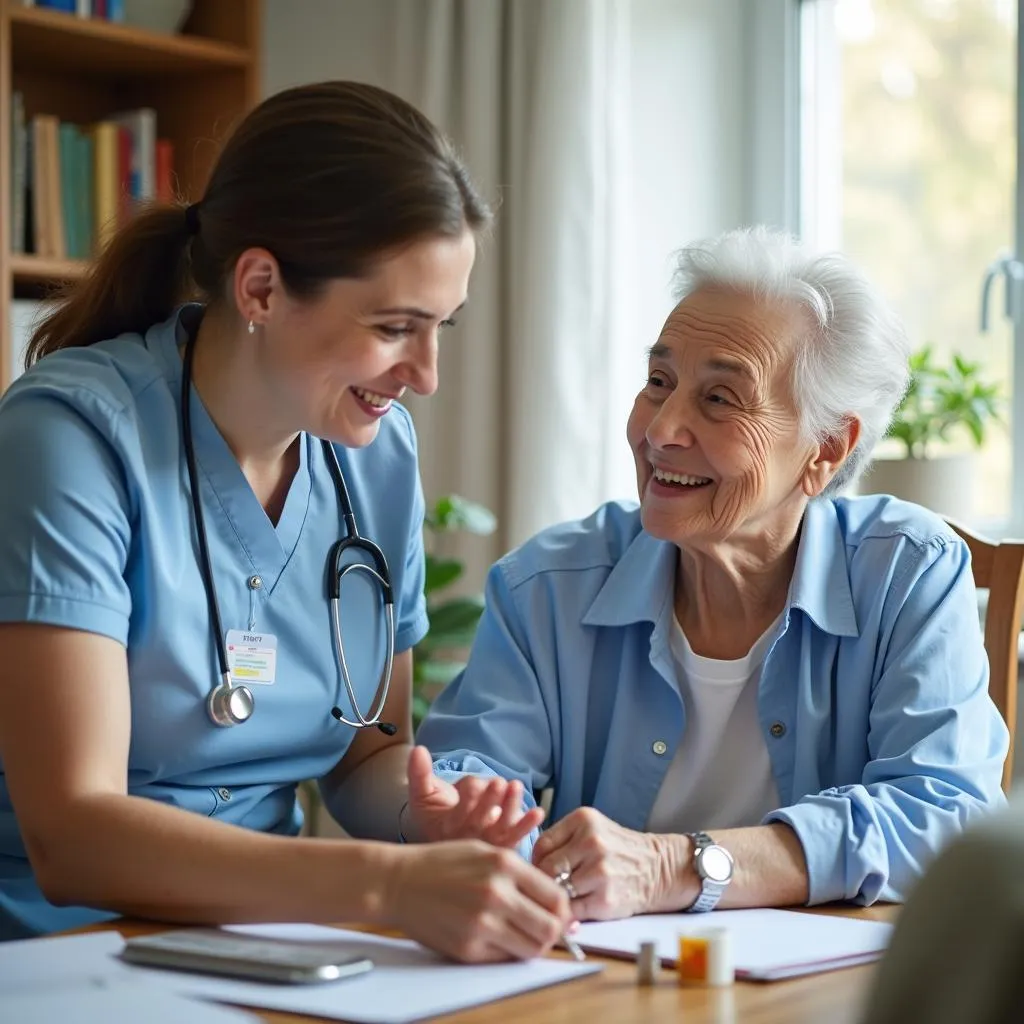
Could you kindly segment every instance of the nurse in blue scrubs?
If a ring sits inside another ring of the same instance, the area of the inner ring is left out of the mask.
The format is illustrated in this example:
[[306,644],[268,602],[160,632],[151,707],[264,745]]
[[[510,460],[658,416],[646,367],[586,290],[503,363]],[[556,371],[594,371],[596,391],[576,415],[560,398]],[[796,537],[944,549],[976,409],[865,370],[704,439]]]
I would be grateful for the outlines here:
[[[432,805],[407,813],[412,647],[425,634],[421,498],[414,427],[398,399],[435,391],[438,336],[466,299],[476,240],[490,215],[446,141],[422,115],[398,98],[369,86],[335,82],[287,90],[256,107],[229,138],[198,204],[145,209],[124,227],[33,335],[26,372],[0,401],[0,856],[0,938],[32,936],[128,914],[173,922],[364,921],[393,926],[450,956],[475,961],[534,956],[550,948],[570,919],[566,897],[553,880],[505,849],[537,824],[538,812],[523,815],[518,785],[436,786]],[[298,839],[297,782],[318,777],[327,806],[352,839]],[[387,693],[389,626],[380,579],[350,563],[369,565],[390,583],[394,659]],[[358,529],[383,555],[334,548]],[[462,836],[491,841],[400,843]],[[337,623],[328,597],[338,587]]]

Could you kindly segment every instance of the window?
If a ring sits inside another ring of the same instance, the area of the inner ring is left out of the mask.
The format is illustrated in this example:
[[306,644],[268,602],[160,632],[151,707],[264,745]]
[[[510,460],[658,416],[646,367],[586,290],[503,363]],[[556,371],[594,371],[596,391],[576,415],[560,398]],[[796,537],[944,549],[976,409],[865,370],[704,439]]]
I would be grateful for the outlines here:
[[[1024,358],[1014,362],[1014,325],[1005,313],[1006,290],[1024,269],[1015,259],[1018,121],[1017,3],[1013,0],[803,0],[800,10],[800,233],[815,247],[842,248],[868,272],[904,318],[915,347],[928,344],[941,356],[957,351],[978,362],[1018,401],[1024,396]],[[981,456],[970,517],[973,523],[997,532],[1024,527],[1024,418],[1009,408],[1007,428],[992,431]],[[987,331],[981,331],[981,286],[987,269],[992,268]],[[1024,352],[1024,330],[1019,326],[1016,352]]]

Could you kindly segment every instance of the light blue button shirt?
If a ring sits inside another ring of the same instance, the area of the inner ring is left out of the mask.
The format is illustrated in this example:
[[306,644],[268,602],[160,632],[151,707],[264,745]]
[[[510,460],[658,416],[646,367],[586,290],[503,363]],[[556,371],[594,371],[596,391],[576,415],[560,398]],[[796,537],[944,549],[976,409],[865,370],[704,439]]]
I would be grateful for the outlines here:
[[[988,672],[967,548],[940,519],[922,509],[884,496],[812,501],[803,518],[796,565],[781,623],[765,658],[758,694],[759,716],[782,806],[764,819],[789,823],[802,843],[809,871],[810,902],[902,900],[928,860],[970,820],[1005,802],[999,784],[1009,734],[987,692]],[[592,806],[626,827],[642,831],[687,724],[670,651],[677,548],[643,533],[636,505],[605,505],[588,519],[548,529],[498,563],[488,576],[487,605],[466,671],[440,696],[417,738],[435,754],[435,768],[443,777],[471,771],[521,779],[528,792],[554,786],[553,821],[581,806]]]
[[[203,509],[223,627],[273,634],[277,639],[276,680],[270,685],[252,684],[256,711],[247,723],[223,730],[210,722],[204,700],[218,677],[215,646],[200,571],[180,429],[181,327],[177,316],[147,332],[49,356],[15,383],[0,403],[0,621],[48,623],[108,635],[126,646],[130,678],[132,725],[128,780],[129,793],[258,830],[292,835],[302,824],[295,797],[295,782],[325,774],[345,752],[355,733],[329,714],[335,702],[351,717],[337,668],[326,588],[328,550],[345,532],[334,487],[319,441],[302,436],[300,465],[276,528],[268,519],[222,436],[193,391],[192,422]],[[387,559],[395,589],[396,652],[409,648],[426,633],[422,531],[423,505],[412,424],[407,412],[398,405],[383,419],[375,442],[362,449],[337,448],[360,532],[380,545]],[[108,916],[85,908],[57,908],[44,901],[33,879],[0,765],[0,939],[70,928]],[[346,578],[341,591],[341,623],[350,672],[364,713],[372,703],[383,661],[384,622],[378,599],[357,574]]]

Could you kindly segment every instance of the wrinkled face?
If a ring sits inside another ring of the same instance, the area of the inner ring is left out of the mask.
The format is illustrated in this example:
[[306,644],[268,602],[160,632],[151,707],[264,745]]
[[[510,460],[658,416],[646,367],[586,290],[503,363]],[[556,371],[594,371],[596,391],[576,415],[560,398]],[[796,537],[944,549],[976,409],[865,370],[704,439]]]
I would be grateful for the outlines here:
[[805,503],[808,469],[818,449],[802,439],[791,384],[791,360],[805,324],[796,306],[766,304],[736,291],[701,290],[684,299],[671,313],[649,358],[648,381],[637,397],[626,430],[635,459],[643,525],[654,536],[696,549],[728,540],[753,540],[784,528]]
[[366,446],[375,438],[382,418],[407,389],[423,396],[435,392],[437,385],[438,333],[453,322],[453,314],[464,304],[475,253],[475,238],[469,229],[458,238],[433,238],[420,241],[381,261],[367,278],[334,280],[313,300],[292,299],[279,286],[254,339],[255,355],[281,401],[280,418],[294,428],[352,447]]

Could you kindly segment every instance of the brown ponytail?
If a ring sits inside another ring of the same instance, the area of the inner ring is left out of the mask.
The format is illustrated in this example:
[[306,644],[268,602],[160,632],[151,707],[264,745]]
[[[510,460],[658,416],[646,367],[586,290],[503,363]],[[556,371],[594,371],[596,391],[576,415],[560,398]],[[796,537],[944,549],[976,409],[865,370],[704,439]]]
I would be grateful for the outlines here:
[[113,237],[85,278],[71,285],[35,331],[26,354],[26,366],[61,348],[90,345],[125,332],[142,332],[167,318],[178,303],[193,296],[214,303],[222,300],[237,258],[249,247],[264,247],[276,257],[285,287],[297,298],[312,298],[332,279],[365,275],[380,257],[418,239],[434,236],[458,237],[465,229],[483,230],[491,215],[445,136],[414,107],[383,89],[353,82],[327,82],[289,89],[268,98],[248,114],[225,143],[204,194],[187,219],[183,207],[152,207],[141,211]]
[[25,357],[26,369],[43,356],[62,348],[87,346],[126,332],[141,332],[167,318],[186,294],[188,276],[186,254],[190,234],[182,207],[159,206],[142,210],[114,236],[84,278],[57,294],[57,305],[40,323],[32,335]]

